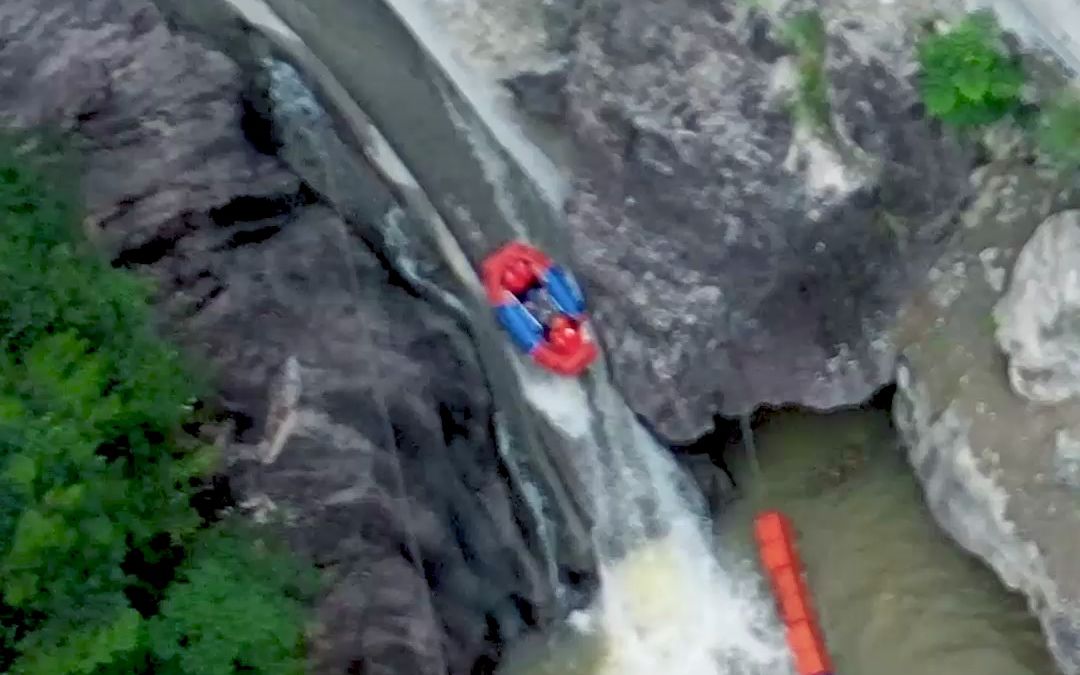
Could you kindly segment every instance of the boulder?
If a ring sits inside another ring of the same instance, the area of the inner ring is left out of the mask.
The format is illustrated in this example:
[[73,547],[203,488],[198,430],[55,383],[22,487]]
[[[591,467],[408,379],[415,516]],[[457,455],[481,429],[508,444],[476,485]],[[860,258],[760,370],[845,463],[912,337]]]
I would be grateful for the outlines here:
[[[254,106],[243,103],[247,76],[225,55],[172,30],[146,0],[8,0],[0,4],[0,124],[24,127],[50,126],[72,132],[83,151],[85,227],[117,264],[132,267],[155,280],[163,329],[212,371],[231,422],[219,436],[238,507],[280,528],[295,550],[311,558],[324,572],[327,590],[318,601],[311,670],[320,673],[465,673],[489,670],[500,642],[545,619],[553,605],[550,573],[537,562],[538,539],[520,499],[512,495],[495,441],[492,404],[471,340],[455,318],[428,302],[357,235],[374,230],[360,207],[338,210],[278,157]],[[366,202],[381,217],[396,207],[385,199]]]
[[1025,245],[1016,261],[1008,291],[997,304],[994,315],[998,325],[997,338],[1001,348],[1008,357],[1008,373],[1014,392],[1030,400],[1041,403],[1061,403],[1080,394],[1080,211],[1065,211],[1048,218]]
[[1080,400],[1067,396],[1071,375],[1066,355],[1080,328],[1069,319],[1075,282],[1075,242],[1080,189],[1074,179],[1015,160],[1003,159],[979,170],[975,176],[976,198],[963,219],[964,229],[930,273],[930,282],[905,311],[898,338],[901,349],[894,417],[933,516],[959,544],[988,563],[1006,585],[1026,595],[1063,673],[1080,673],[1080,479]]
[[[966,190],[971,154],[925,116],[914,86],[912,44],[889,30],[848,17],[823,20],[818,54],[796,53],[782,37],[785,27],[760,11],[747,12],[728,1],[650,0],[634,3],[596,2],[579,27],[567,88],[568,114],[576,147],[575,190],[569,205],[570,236],[598,324],[603,327],[615,377],[632,407],[669,441],[686,442],[711,429],[715,415],[741,415],[762,404],[797,404],[821,410],[860,402],[892,379],[895,354],[892,339],[897,311],[938,253]],[[793,115],[789,102],[799,82],[818,74],[824,77],[824,102],[806,101],[821,119]]]
[[536,118],[558,123],[564,121],[566,105],[565,88],[567,78],[566,63],[562,61],[556,61],[543,68],[525,70],[503,80],[503,84],[508,88],[513,95],[518,107]]

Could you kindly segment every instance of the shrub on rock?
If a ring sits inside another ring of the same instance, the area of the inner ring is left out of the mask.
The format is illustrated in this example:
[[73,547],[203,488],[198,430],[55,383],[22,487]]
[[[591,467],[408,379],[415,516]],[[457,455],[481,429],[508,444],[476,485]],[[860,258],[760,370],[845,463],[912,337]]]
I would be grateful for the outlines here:
[[[113,268],[78,237],[70,169],[9,138],[0,140],[0,626],[0,672],[31,675],[173,672],[184,673],[294,673],[303,633],[302,594],[289,588],[291,573],[268,575],[252,538],[227,533],[201,518],[190,501],[216,460],[212,452],[185,431],[199,391],[177,351],[154,332],[147,286],[126,271]],[[188,634],[167,650],[161,631]],[[218,640],[214,658],[203,653],[208,640]],[[200,670],[183,669],[189,651]],[[197,615],[201,639],[190,632]]]
[[929,36],[919,45],[918,57],[921,68],[920,91],[929,112],[945,122],[959,126],[976,126],[991,123],[1011,113],[1020,104],[1020,91],[1024,81],[1023,70],[999,43],[998,27],[992,15],[976,12],[945,33]]

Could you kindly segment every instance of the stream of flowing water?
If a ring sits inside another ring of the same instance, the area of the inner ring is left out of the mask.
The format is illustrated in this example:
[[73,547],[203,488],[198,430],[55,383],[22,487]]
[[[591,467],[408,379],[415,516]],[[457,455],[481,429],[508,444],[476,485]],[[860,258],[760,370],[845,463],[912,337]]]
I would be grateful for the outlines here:
[[[517,401],[506,396],[502,413],[549,432],[510,434],[502,449],[510,465],[520,466],[524,492],[543,493],[542,487],[528,480],[530,460],[557,451],[558,472],[574,479],[574,501],[582,508],[600,586],[592,604],[568,617],[567,627],[597,646],[594,672],[615,675],[652,675],[661,669],[673,675],[774,675],[791,669],[770,603],[750,568],[730,569],[718,555],[698,489],[663,447],[642,427],[613,386],[602,362],[578,379],[555,377],[522,360],[498,334],[474,271],[492,245],[510,238],[530,240],[557,257],[567,257],[560,238],[562,178],[542,153],[512,129],[513,122],[500,116],[499,99],[454,63],[437,30],[418,5],[407,0],[391,2],[392,14],[371,11],[335,0],[270,0],[269,7],[280,11],[290,33],[276,29],[290,45],[302,42],[322,57],[335,45],[335,32],[348,33],[361,46],[378,36],[389,46],[395,17],[422,43],[443,76],[433,87],[410,87],[385,61],[352,86],[378,88],[384,97],[364,101],[376,123],[390,88],[432,98],[412,103],[411,109],[424,110],[428,136],[441,127],[441,143],[454,144],[467,154],[436,159],[435,147],[427,148],[424,164],[417,166],[409,136],[379,127],[387,142],[367,132],[365,153],[403,194],[425,193],[432,206],[423,224],[457,281],[458,303],[470,316],[487,370],[521,395]],[[450,179],[461,181],[461,160],[467,158],[476,169],[458,189]],[[398,267],[416,269],[405,250],[398,252]],[[544,523],[543,496],[536,498],[537,518]],[[262,10],[256,14],[264,24],[276,25]],[[333,17],[333,30],[323,19]]]
[[742,443],[731,449],[731,465],[745,495],[720,520],[724,541],[749,556],[754,554],[749,534],[754,513],[763,508],[781,509],[790,516],[799,534],[799,548],[837,672],[847,675],[1048,675],[1055,670],[1037,624],[1020,596],[1007,592],[988,568],[944,537],[932,519],[885,410],[852,410],[826,415],[789,411],[770,416],[756,428],[757,469],[741,455]]
[[[763,429],[759,445],[750,434],[733,454],[747,458],[739,468],[749,492],[722,522],[723,538],[714,542],[703,525],[700,499],[664,449],[658,447],[635,422],[603,377],[598,379],[614,404],[593,400],[593,443],[582,468],[593,477],[594,544],[602,562],[600,595],[594,607],[571,618],[568,627],[545,640],[526,643],[502,664],[505,675],[550,673],[604,675],[668,672],[680,675],[728,675],[792,672],[769,601],[763,594],[749,540],[753,513],[760,508],[781,508],[794,514],[807,538],[807,560],[822,578],[816,589],[839,672],[870,675],[891,673],[1035,675],[1054,671],[1037,626],[1020,598],[1005,591],[991,572],[944,537],[921,502],[921,496],[883,411],[858,411],[831,415],[787,414]],[[499,39],[516,39],[519,63],[537,49],[527,35],[507,34],[479,19],[496,11],[528,17],[535,11],[519,4],[431,0],[427,8],[462,38],[457,56],[497,74],[501,63],[490,57]],[[392,0],[404,13],[418,37],[442,61],[453,62],[456,54],[445,29],[436,30],[417,0]],[[539,406],[568,399],[546,390],[530,396]],[[489,94],[484,108],[497,115],[499,97]],[[756,453],[739,452],[760,445],[762,468]]]
[[[936,568],[960,555],[935,529],[919,505],[911,475],[901,464],[867,474],[861,500],[869,500],[886,485],[902,485],[905,498],[886,502],[877,513],[858,500],[845,504],[842,492],[819,492],[785,503],[780,487],[746,501],[729,517],[727,536],[717,541],[695,485],[660,444],[640,425],[612,384],[602,362],[581,379],[556,378],[531,366],[510,349],[497,330],[472,270],[493,246],[515,237],[532,241],[558,258],[565,258],[558,204],[565,185],[561,173],[515,126],[488,81],[458,61],[445,31],[419,0],[354,1],[335,0],[230,0],[275,27],[284,49],[310,49],[348,99],[336,116],[378,127],[379,135],[361,131],[369,159],[424,218],[417,219],[457,280],[454,289],[443,289],[469,319],[503,417],[502,447],[541,523],[548,524],[552,502],[573,502],[562,511],[580,510],[601,582],[591,605],[573,612],[554,634],[511,650],[500,669],[507,675],[782,675],[793,670],[772,605],[741,536],[748,531],[748,510],[766,504],[797,509],[828,508],[812,522],[822,528],[810,546],[829,547],[828,527],[840,527],[848,508],[868,517],[848,526],[844,541],[859,541],[850,557],[814,563],[818,575],[835,577],[827,622],[841,636],[834,651],[845,675],[907,673],[1044,675],[1050,672],[1022,611],[978,565],[953,564],[932,583],[899,583],[896,592],[846,584],[855,571],[879,581]],[[893,551],[867,543],[894,536],[887,524],[908,521],[919,534],[906,539],[918,552],[892,566]],[[795,470],[770,468],[769,458],[786,455],[762,442],[763,476],[794,476]],[[418,268],[403,246],[394,262],[405,270]],[[904,596],[908,614],[880,614],[899,603]],[[892,654],[895,668],[863,654]],[[952,611],[918,615],[939,603]],[[969,593],[962,584],[969,573],[977,588]]]

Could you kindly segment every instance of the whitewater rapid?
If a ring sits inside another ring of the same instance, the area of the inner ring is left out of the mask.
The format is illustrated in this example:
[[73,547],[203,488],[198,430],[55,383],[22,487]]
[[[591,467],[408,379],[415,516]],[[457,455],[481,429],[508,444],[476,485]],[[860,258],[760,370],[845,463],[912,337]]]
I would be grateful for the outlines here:
[[[575,473],[585,478],[591,503],[592,539],[600,574],[600,593],[592,606],[571,616],[570,623],[581,631],[598,634],[607,647],[599,675],[778,675],[792,668],[771,604],[749,560],[725,559],[717,552],[699,490],[666,450],[646,431],[612,385],[602,361],[584,377],[576,380],[552,376],[524,361],[506,347],[526,400],[535,412],[578,443],[583,451],[573,458]],[[468,0],[389,0],[392,7],[472,106],[473,120],[449,97],[443,101],[469,142],[510,221],[524,240],[535,236],[513,209],[513,199],[505,184],[504,156],[512,158],[539,187],[553,209],[559,210],[566,194],[566,180],[514,122],[505,95],[494,88],[495,71],[479,72],[476,46],[472,46],[473,63],[463,63],[462,43],[452,41],[456,29],[475,36],[476,26],[492,27],[476,20],[483,7],[466,7]],[[492,135],[503,146],[506,156],[491,146]],[[513,30],[500,33],[517,42]],[[497,47],[489,32],[487,44]],[[559,233],[542,233],[547,240]]]
[[[414,215],[459,285],[457,299],[441,293],[443,302],[470,318],[481,356],[499,387],[511,381],[528,413],[561,436],[572,452],[558,469],[576,480],[590,526],[588,534],[601,581],[593,604],[567,618],[571,626],[596,637],[606,647],[598,675],[781,675],[792,670],[771,603],[750,560],[725,559],[716,547],[699,491],[666,450],[643,428],[611,383],[602,359],[581,379],[560,378],[538,369],[514,352],[495,325],[461,233],[441,214],[415,172],[395,149],[403,139],[386,137],[304,43],[305,32],[287,24],[265,0],[227,0],[303,68],[305,79],[314,79],[325,102],[335,106],[363,144],[364,155]],[[446,78],[437,84],[445,112],[481,169],[474,179],[488,183],[500,223],[487,223],[496,240],[501,234],[531,241],[560,259],[567,256],[561,244],[561,207],[569,188],[564,174],[520,129],[491,75],[460,59],[460,47],[446,36],[447,19],[419,0],[386,0]],[[540,536],[552,547],[558,538],[546,516],[551,498],[539,485],[560,482],[549,475],[539,482],[525,458],[543,455],[542,449],[524,446],[538,437],[511,433],[507,414],[498,415],[500,449],[540,523]],[[419,287],[431,286],[409,257],[400,214],[387,213],[380,225],[395,263]],[[271,64],[276,91],[285,98],[316,106],[314,96],[287,67]],[[553,553],[548,561],[553,583],[559,584]],[[471,14],[457,12],[458,27]],[[460,221],[476,221],[466,210]]]

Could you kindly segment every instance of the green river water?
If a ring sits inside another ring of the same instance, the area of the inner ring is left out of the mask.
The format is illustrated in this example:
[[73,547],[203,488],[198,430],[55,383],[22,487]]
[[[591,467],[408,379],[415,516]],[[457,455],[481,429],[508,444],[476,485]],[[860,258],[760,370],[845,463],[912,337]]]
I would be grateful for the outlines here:
[[729,453],[740,459],[731,467],[746,496],[727,511],[720,524],[724,545],[741,547],[752,556],[752,518],[759,509],[779,509],[789,515],[797,529],[807,576],[838,675],[1047,675],[1055,671],[1035,620],[1027,611],[1023,598],[1006,590],[987,567],[952,543],[935,524],[884,410],[857,410],[824,415],[799,412],[776,413],[755,430],[757,468],[741,450]]
[[[753,517],[762,509],[780,509],[793,520],[799,535],[798,545],[837,675],[1050,675],[1057,672],[1043,643],[1039,628],[1019,595],[1007,591],[987,567],[952,543],[935,524],[891,426],[887,411],[855,410],[825,415],[790,411],[772,413],[755,430],[756,462],[749,462],[740,442],[728,448],[729,463],[743,495],[723,512],[717,524],[720,546],[756,567],[756,552],[752,540]],[[548,636],[536,636],[513,646],[500,668],[500,675],[595,675],[603,672],[604,648],[599,642],[564,625]]]

